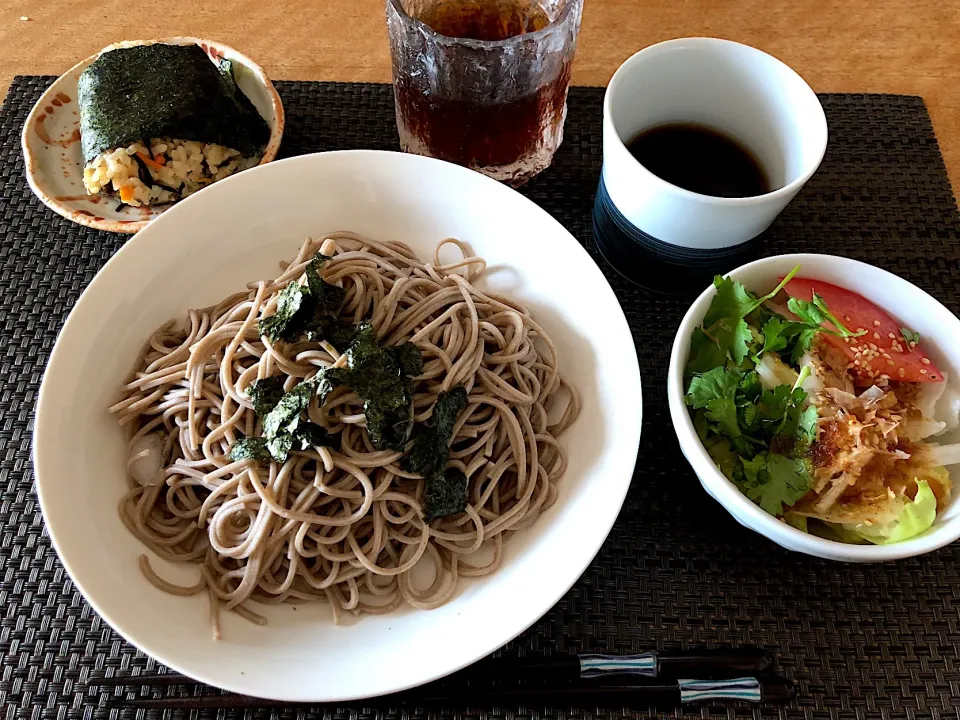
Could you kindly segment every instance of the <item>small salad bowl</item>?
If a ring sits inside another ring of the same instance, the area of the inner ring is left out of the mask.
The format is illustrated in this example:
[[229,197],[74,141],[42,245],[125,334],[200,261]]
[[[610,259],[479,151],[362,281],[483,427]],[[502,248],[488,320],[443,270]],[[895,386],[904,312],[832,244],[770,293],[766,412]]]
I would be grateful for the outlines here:
[[[953,486],[952,501],[938,512],[932,526],[921,534],[888,544],[853,544],[809,534],[764,511],[722,473],[700,440],[685,400],[686,386],[685,373],[693,332],[701,326],[717,292],[712,285],[696,299],[682,321],[674,341],[668,375],[668,395],[671,417],[682,451],[708,493],[742,524],[788,549],[827,559],[851,562],[877,562],[910,557],[933,551],[960,538],[960,503],[956,499],[960,486],[960,465],[949,466]],[[907,281],[882,269],[847,258],[817,254],[790,254],[761,259],[736,269],[728,274],[759,298],[769,292],[797,265],[802,266],[797,276],[827,282],[858,294],[885,310],[905,327],[920,335],[922,347],[937,368],[948,377],[947,391],[955,401],[960,373],[960,320],[934,298]],[[928,439],[940,445],[960,442],[960,429],[954,429]]]

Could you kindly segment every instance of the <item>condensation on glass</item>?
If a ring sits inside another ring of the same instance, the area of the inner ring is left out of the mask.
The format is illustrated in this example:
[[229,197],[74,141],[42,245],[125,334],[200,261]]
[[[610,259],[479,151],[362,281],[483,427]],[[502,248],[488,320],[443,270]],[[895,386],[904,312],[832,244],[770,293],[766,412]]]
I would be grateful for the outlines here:
[[402,150],[462,164],[511,185],[520,185],[548,167],[562,139],[568,86],[582,10],[582,0],[392,0],[387,0],[387,19],[391,48],[398,131]]

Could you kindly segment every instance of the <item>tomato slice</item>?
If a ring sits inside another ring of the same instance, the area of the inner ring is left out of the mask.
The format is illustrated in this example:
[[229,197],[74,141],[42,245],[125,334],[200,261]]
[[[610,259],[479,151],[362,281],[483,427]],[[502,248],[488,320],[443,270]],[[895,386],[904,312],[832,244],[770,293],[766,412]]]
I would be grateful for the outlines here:
[[879,378],[910,382],[943,382],[943,375],[919,345],[908,343],[903,336],[900,323],[884,310],[858,294],[827,282],[805,278],[793,278],[784,288],[790,297],[811,301],[814,292],[822,297],[831,313],[853,332],[868,331],[863,336],[847,339],[820,333],[822,339],[843,351],[853,364],[853,370],[862,380],[870,382]]

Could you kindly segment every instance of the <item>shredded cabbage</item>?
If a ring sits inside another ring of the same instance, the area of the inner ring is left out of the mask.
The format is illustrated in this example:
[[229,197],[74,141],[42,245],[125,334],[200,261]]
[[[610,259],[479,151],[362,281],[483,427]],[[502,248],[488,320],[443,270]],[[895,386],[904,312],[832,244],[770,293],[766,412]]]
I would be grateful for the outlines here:
[[930,443],[927,448],[931,462],[935,465],[946,466],[960,464],[960,443],[941,445]]
[[896,520],[886,523],[869,526],[862,524],[843,524],[843,529],[875,544],[890,544],[903,541],[921,534],[931,527],[936,517],[937,499],[926,480],[917,481],[917,492],[913,501],[904,503],[903,509]]
[[808,526],[808,518],[805,516],[789,512],[784,513],[784,521],[789,525],[805,533],[809,533]]

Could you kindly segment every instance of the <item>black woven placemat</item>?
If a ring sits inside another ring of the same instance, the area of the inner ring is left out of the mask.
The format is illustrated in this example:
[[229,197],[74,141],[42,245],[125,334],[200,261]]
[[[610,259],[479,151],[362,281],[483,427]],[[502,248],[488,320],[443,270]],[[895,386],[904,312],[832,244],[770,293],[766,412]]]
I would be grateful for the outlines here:
[[[679,451],[667,413],[664,380],[672,338],[687,303],[641,293],[603,265],[592,242],[589,215],[600,166],[602,89],[573,88],[564,141],[552,167],[522,191],[568,227],[602,265],[631,322],[642,368],[645,398],[643,438],[636,476],[617,525],[587,572],[561,602],[511,645],[514,650],[636,652],[656,648],[711,644],[756,644],[778,652],[780,669],[798,682],[798,700],[786,709],[713,709],[711,714],[731,717],[838,718],[960,718],[960,543],[919,559],[874,566],[843,565],[790,553],[740,526],[705,495]],[[49,544],[32,487],[30,448],[32,411],[47,357],[66,314],[98,269],[127,238],[83,228],[54,215],[31,194],[24,179],[18,135],[29,108],[53,78],[18,77],[0,111],[0,324],[0,702],[4,719],[105,717],[104,697],[86,685],[89,677],[156,670],[156,664],[129,646],[94,613],[75,590]],[[764,252],[823,251],[862,259],[903,275],[960,312],[960,221],[929,118],[919,97],[826,94],[822,97],[832,137],[821,169],[773,227]],[[389,86],[281,82],[279,88],[289,117],[282,155],[355,147],[397,148]],[[485,713],[459,713],[460,718],[602,717],[607,714],[496,707]],[[309,717],[310,712],[247,712],[244,717]],[[374,712],[327,713],[338,719],[374,717]],[[646,715],[637,708],[616,716]]]

